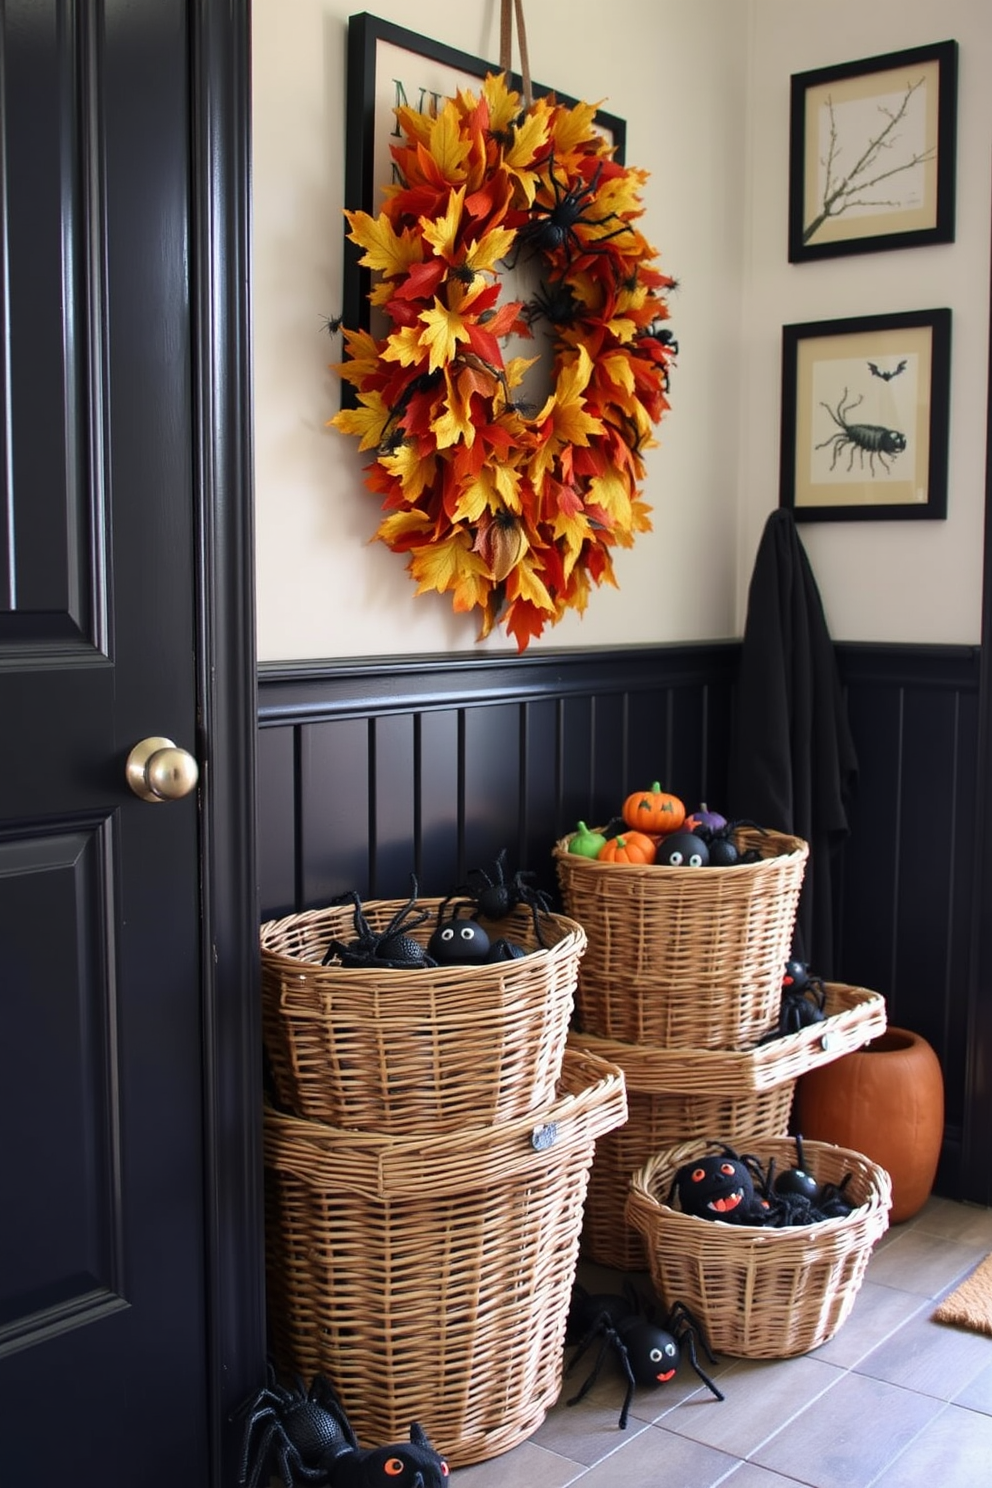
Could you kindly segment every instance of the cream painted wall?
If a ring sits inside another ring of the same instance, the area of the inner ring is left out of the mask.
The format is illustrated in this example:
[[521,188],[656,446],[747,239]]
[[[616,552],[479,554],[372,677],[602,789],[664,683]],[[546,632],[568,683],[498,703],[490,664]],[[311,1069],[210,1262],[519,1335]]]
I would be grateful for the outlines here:
[[[673,410],[659,428],[660,447],[649,453],[645,497],[654,507],[655,530],[616,557],[619,587],[595,590],[584,617],[569,615],[533,648],[652,643],[728,636],[735,631],[736,503],[743,208],[746,4],[699,0],[525,0],[530,67],[535,80],[604,106],[627,120],[627,161],[652,173],[645,192],[645,233],[661,252],[661,266],[682,282],[671,308],[681,351],[672,389]],[[326,367],[338,354],[321,330],[321,318],[340,307],[347,16],[361,7],[345,0],[253,0],[254,353],[259,656],[263,661],[516,650],[503,632],[478,647],[473,617],[455,616],[442,596],[416,596],[402,559],[368,540],[378,522],[378,503],[364,489],[356,443],[324,425],[339,407],[339,381]],[[376,0],[371,13],[497,63],[500,7],[495,0]]]
[[[764,519],[778,501],[781,337],[782,324],[948,306],[952,312],[951,409],[948,520],[803,524],[801,532],[820,590],[835,640],[977,644],[980,638],[989,339],[990,229],[992,214],[992,8],[986,0],[754,0],[748,51],[748,211],[741,381],[743,390],[740,466],[739,616]],[[948,39],[959,42],[957,238],[953,244],[873,253],[789,266],[786,249],[789,83],[791,73]]]
[[[988,341],[992,104],[992,27],[983,0],[781,0],[524,0],[534,78],[606,107],[627,119],[627,161],[649,170],[645,225],[666,270],[681,280],[672,313],[681,351],[658,449],[650,453],[645,497],[654,505],[655,531],[617,558],[618,590],[597,590],[583,619],[572,615],[532,645],[538,649],[716,639],[741,634],[753,557],[767,514],[777,505],[781,326],[788,322],[946,305],[954,313],[949,516],[947,522],[807,524],[801,529],[837,639],[976,643],[980,627]],[[347,0],[253,0],[255,413],[259,652],[261,661],[515,650],[502,633],[478,648],[471,618],[454,616],[443,597],[415,596],[401,559],[368,540],[377,523],[377,502],[364,490],[355,444],[324,425],[339,406],[339,387],[326,364],[336,356],[320,325],[340,304],[345,112]],[[792,72],[952,37],[960,43],[958,234],[955,244],[789,266],[786,249],[789,77]],[[499,54],[497,0],[420,0],[419,6],[377,0],[372,13],[494,62]]]

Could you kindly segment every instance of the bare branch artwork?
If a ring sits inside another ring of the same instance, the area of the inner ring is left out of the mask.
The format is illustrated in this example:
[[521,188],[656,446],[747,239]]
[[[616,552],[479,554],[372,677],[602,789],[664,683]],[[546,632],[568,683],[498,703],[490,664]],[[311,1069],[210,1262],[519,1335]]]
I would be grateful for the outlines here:
[[884,198],[876,199],[870,195],[880,184],[932,159],[936,153],[934,148],[915,152],[897,164],[887,164],[884,152],[897,150],[900,138],[898,127],[905,119],[913,96],[926,80],[922,78],[907,85],[899,107],[893,110],[881,103],[877,110],[886,120],[878,134],[871,138],[850,170],[845,175],[839,175],[839,163],[843,150],[837,128],[833,99],[829,95],[825,101],[829,114],[829,141],[826,158],[821,160],[825,173],[821,206],[817,216],[803,229],[803,243],[807,243],[827,220],[838,217],[854,207],[899,209],[905,202]]

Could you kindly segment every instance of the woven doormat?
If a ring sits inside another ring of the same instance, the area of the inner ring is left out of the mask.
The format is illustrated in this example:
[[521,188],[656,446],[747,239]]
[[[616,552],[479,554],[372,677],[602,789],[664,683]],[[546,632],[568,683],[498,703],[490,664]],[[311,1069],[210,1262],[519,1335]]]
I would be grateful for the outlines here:
[[992,1336],[992,1254],[989,1254],[957,1288],[946,1297],[933,1314],[934,1320],[955,1325]]

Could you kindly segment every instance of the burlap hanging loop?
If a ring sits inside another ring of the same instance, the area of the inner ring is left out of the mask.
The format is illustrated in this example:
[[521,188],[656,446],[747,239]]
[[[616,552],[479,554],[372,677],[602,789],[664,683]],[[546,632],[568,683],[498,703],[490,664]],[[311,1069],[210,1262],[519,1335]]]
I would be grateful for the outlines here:
[[512,42],[514,13],[516,18],[517,35],[520,58],[523,89],[523,101],[525,108],[529,108],[533,101],[526,35],[523,13],[523,0],[501,0],[500,45],[500,54],[499,65],[502,72],[509,74],[512,70]]

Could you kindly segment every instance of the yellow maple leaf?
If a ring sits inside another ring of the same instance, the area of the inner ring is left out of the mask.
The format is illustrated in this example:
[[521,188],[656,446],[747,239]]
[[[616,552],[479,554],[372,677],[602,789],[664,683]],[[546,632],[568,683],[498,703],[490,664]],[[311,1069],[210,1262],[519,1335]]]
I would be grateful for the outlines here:
[[506,577],[506,591],[509,599],[524,599],[540,610],[553,614],[556,606],[547,588],[537,571],[537,561],[531,552],[526,552]]
[[453,259],[456,239],[461,220],[466,188],[462,186],[449,194],[448,206],[445,215],[432,221],[425,218],[419,219],[423,238],[439,255],[450,261]]
[[374,538],[382,541],[395,550],[407,547],[411,538],[419,536],[429,542],[434,523],[426,514],[416,509],[405,509],[392,513],[384,518],[377,529]]
[[635,381],[633,371],[628,357],[622,353],[610,353],[601,358],[598,364],[598,370],[606,374],[612,382],[629,394],[633,394],[635,389]]
[[326,422],[347,434],[360,436],[359,451],[377,447],[381,444],[385,428],[391,415],[377,390],[358,394],[361,407],[342,410]]
[[581,102],[570,109],[560,108],[556,111],[552,125],[552,134],[555,157],[560,157],[567,154],[584,142],[593,130],[593,121],[600,105]]
[[514,127],[512,143],[504,152],[503,159],[504,165],[515,173],[530,165],[547,140],[551,116],[551,108],[543,98],[535,101],[521,124]]
[[448,99],[433,122],[429,133],[428,146],[430,153],[445,179],[452,183],[465,177],[465,162],[471,148],[471,140],[463,138],[458,108],[452,99]]
[[358,386],[369,376],[374,375],[378,369],[378,344],[368,331],[360,330],[356,331],[345,329],[344,336],[347,359],[339,363],[333,365],[333,369],[346,381]]
[[485,271],[495,272],[495,265],[507,255],[517,235],[516,229],[497,227],[484,234],[480,240],[469,245],[465,259],[465,266],[477,273]]
[[439,593],[453,592],[453,605],[456,610],[466,611],[483,602],[492,585],[483,559],[471,549],[471,535],[458,529],[447,537],[415,550],[411,555],[409,569],[417,584],[417,594],[433,590]]
[[416,502],[424,491],[433,485],[436,471],[436,461],[433,455],[421,456],[416,445],[405,441],[394,454],[380,457],[379,463],[402,484],[404,498],[410,502]]
[[471,418],[470,405],[471,389],[466,389],[461,378],[453,380],[449,366],[445,366],[444,372],[447,392],[443,402],[443,411],[430,425],[438,449],[449,448],[463,438],[467,448],[473,445],[476,431]]
[[425,327],[419,340],[430,350],[429,370],[434,371],[449,363],[457,353],[457,343],[469,341],[469,333],[460,315],[447,309],[435,295],[433,309],[423,311],[419,318]]
[[506,135],[520,113],[521,95],[507,87],[506,73],[486,74],[481,90],[489,109],[490,117],[490,132],[497,138]]
[[429,112],[423,112],[419,109],[407,104],[396,107],[393,111],[396,117],[400,130],[416,143],[428,144],[433,118]]
[[621,471],[611,467],[602,473],[591,478],[586,502],[602,509],[612,521],[614,534],[618,535],[630,529],[632,514],[629,483]]
[[582,550],[583,544],[593,531],[584,511],[580,510],[574,512],[559,508],[555,520],[553,529],[556,542],[561,545],[564,579],[567,581]]
[[551,424],[534,454],[529,472],[535,488],[539,488],[556,455],[568,445],[589,445],[590,436],[603,433],[603,422],[585,411],[583,395],[592,373],[592,361],[586,348],[580,344],[574,359],[559,370],[555,387],[535,421],[538,426]]
[[382,350],[382,359],[390,361],[395,361],[404,366],[409,366],[423,360],[424,350],[421,340],[421,333],[417,326],[405,326],[389,336]]
[[368,213],[344,211],[351,228],[350,239],[367,251],[359,261],[363,265],[391,277],[399,276],[407,272],[411,264],[422,261],[423,251],[419,234],[405,227],[398,236],[385,212],[373,219]]

